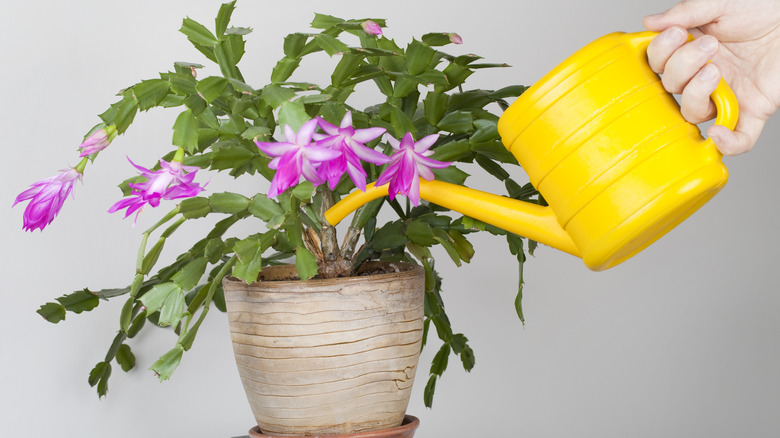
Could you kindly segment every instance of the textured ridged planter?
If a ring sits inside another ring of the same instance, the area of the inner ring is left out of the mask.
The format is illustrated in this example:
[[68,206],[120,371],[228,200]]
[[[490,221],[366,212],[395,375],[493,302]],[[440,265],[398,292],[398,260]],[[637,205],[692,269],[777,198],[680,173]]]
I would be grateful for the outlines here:
[[418,266],[400,263],[372,263],[368,270],[382,266],[391,273],[322,280],[287,280],[295,274],[294,266],[264,267],[258,281],[249,285],[235,278],[226,278],[223,283],[235,356],[240,376],[259,428],[266,435],[292,436],[335,435],[395,428],[402,424],[412,388],[422,341],[424,301],[424,271]]

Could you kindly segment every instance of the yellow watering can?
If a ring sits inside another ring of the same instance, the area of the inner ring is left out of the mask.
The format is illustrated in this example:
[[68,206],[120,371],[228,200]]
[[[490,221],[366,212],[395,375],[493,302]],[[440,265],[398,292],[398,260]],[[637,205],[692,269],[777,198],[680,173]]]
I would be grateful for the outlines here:
[[[582,258],[587,267],[596,271],[610,268],[638,253],[680,223],[715,195],[726,183],[729,174],[712,139],[705,140],[696,126],[684,120],[675,99],[665,91],[658,75],[651,70],[646,60],[646,49],[656,32],[611,33],[587,45],[550,72],[518,98],[499,119],[498,128],[504,144],[526,171],[532,183],[548,203],[546,207],[439,181],[420,181],[420,197],[431,202]],[[387,194],[387,185],[352,193],[326,212],[326,219],[334,225],[363,204]],[[718,112],[714,123],[735,129],[739,106],[731,89],[722,79],[712,97]]]

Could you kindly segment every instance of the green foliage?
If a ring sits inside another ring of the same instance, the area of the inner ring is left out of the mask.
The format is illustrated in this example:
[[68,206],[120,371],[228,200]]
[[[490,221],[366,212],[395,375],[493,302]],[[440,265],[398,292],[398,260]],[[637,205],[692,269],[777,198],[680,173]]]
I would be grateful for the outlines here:
[[317,275],[318,269],[317,261],[314,255],[304,247],[301,246],[296,249],[296,260],[295,265],[301,280],[307,280]]
[[100,362],[93,368],[89,374],[88,382],[90,386],[94,387],[97,386],[97,392],[100,397],[104,397],[108,391],[108,380],[111,374],[112,368],[110,362]]
[[154,371],[160,381],[168,380],[179,365],[183,355],[184,349],[182,345],[178,344],[176,346],[163,355],[150,366],[150,370]]
[[117,351],[116,360],[119,364],[123,371],[127,372],[133,368],[134,368],[136,361],[135,357],[130,348],[127,344],[122,344]]
[[91,292],[87,288],[73,293],[64,295],[56,299],[57,303],[47,303],[41,306],[37,312],[45,319],[50,322],[56,323],[65,319],[66,311],[68,311],[79,314],[85,311],[89,311],[95,308],[99,305],[99,301],[98,294]]
[[[127,87],[99,118],[122,134],[130,127],[137,114],[155,108],[173,108],[179,113],[173,125],[170,158],[179,147],[184,151],[183,164],[218,173],[225,170],[231,177],[249,176],[271,180],[276,170],[270,168],[271,158],[260,152],[254,141],[271,142],[281,138],[285,124],[296,130],[316,115],[336,125],[349,110],[356,128],[380,127],[399,138],[410,131],[416,139],[439,133],[431,158],[459,163],[473,163],[505,184],[508,197],[542,203],[533,186],[516,184],[507,168],[518,164],[500,142],[495,109],[506,109],[509,99],[520,95],[527,87],[516,85],[494,90],[464,89],[465,81],[478,70],[506,66],[502,64],[478,63],[478,55],[452,55],[444,51],[451,42],[449,33],[430,32],[402,47],[388,37],[365,34],[360,24],[367,19],[345,19],[316,13],[311,25],[315,33],[295,32],[282,39],[284,56],[274,64],[269,83],[257,86],[246,83],[238,65],[246,51],[245,37],[252,29],[230,25],[236,1],[221,5],[212,29],[191,18],[184,18],[180,31],[192,44],[196,52],[219,68],[220,75],[197,78],[201,63],[175,61],[171,70]],[[514,307],[522,321],[523,262],[537,244],[529,241],[526,248],[523,238],[423,201],[417,208],[384,198],[370,202],[355,213],[344,246],[335,240],[335,229],[324,220],[323,212],[355,186],[346,177],[332,190],[304,182],[272,199],[263,193],[245,195],[228,191],[184,199],[143,234],[131,286],[94,292],[85,288],[42,305],[38,313],[53,324],[65,319],[66,312],[80,313],[94,309],[101,299],[123,298],[119,329],[106,355],[90,372],[89,381],[101,397],[106,395],[113,362],[128,372],[137,362],[128,342],[151,324],[175,334],[175,345],[149,367],[163,380],[169,379],[191,346],[212,304],[224,312],[223,278],[228,274],[248,282],[256,281],[263,267],[293,258],[301,280],[317,277],[328,253],[356,268],[366,260],[387,260],[417,263],[425,268],[425,344],[432,326],[441,343],[431,365],[424,395],[425,406],[432,406],[436,385],[450,363],[450,355],[456,355],[467,372],[473,368],[476,359],[465,335],[455,332],[445,310],[442,285],[431,249],[438,246],[457,267],[470,262],[476,253],[468,234],[485,231],[505,237],[509,249],[519,262],[519,283]],[[156,267],[164,257],[165,242],[193,220],[219,219],[209,232],[167,266]],[[331,57],[331,71],[319,76],[324,83],[295,82],[297,70],[307,68],[307,56],[320,51]],[[374,105],[361,110],[352,105],[350,96],[365,85],[374,85],[382,98]],[[434,171],[436,179],[462,185],[470,176],[456,165]],[[253,235],[233,231],[232,226],[246,219],[263,223]],[[372,164],[363,165],[371,183],[382,170]],[[383,206],[397,216],[381,224],[377,218]],[[144,178],[134,177],[121,183],[124,196],[130,193],[129,183],[140,183]],[[366,145],[379,150],[390,150],[383,138]],[[372,18],[380,27],[387,25],[383,19]]]
[[37,311],[43,318],[52,323],[57,323],[65,319],[66,315],[66,311],[65,307],[60,304],[56,303],[49,302],[42,305],[40,307]]
[[232,274],[235,277],[243,280],[248,283],[256,281],[262,266],[263,254],[275,241],[277,232],[272,230],[264,234],[251,236],[235,243],[234,250],[238,260]]

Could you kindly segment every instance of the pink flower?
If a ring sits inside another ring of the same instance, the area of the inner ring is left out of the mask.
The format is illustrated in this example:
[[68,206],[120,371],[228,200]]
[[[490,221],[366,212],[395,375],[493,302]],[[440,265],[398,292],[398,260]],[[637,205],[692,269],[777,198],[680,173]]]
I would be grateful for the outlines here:
[[51,223],[60,211],[65,200],[72,191],[76,180],[81,180],[83,173],[75,168],[64,170],[59,174],[32,184],[31,187],[17,196],[13,206],[23,201],[30,200],[23,215],[23,229],[31,232],[36,229],[42,230],[46,226]]
[[371,35],[382,35],[382,30],[380,26],[375,22],[371,20],[366,20],[360,24],[365,32]]
[[449,33],[449,36],[448,34],[451,43],[458,44],[462,44],[463,42],[461,37],[456,33]]
[[139,170],[142,176],[146,177],[147,181],[140,183],[130,183],[129,185],[132,190],[131,197],[121,200],[113,205],[107,212],[112,213],[126,208],[125,218],[137,211],[136,218],[147,204],[153,207],[159,206],[161,199],[170,200],[195,196],[204,190],[202,186],[193,182],[196,173],[199,168],[194,166],[183,166],[181,162],[175,160],[170,162],[159,160],[162,169],[158,171],[152,171],[134,163],[128,158],[131,164]]
[[321,118],[317,118],[319,126],[324,130],[326,134],[315,133],[313,138],[318,141],[315,144],[325,146],[332,150],[339,152],[339,156],[330,160],[323,162],[318,169],[318,173],[322,178],[327,180],[331,190],[335,189],[342,176],[346,172],[359,190],[365,191],[367,174],[363,168],[360,160],[380,165],[389,162],[390,158],[378,151],[368,148],[363,144],[376,138],[383,134],[387,129],[379,128],[353,129],[351,112],[347,112],[343,118],[339,128]]
[[398,194],[407,195],[415,206],[419,204],[420,194],[419,177],[429,181],[434,180],[434,175],[430,168],[447,168],[452,162],[442,162],[428,158],[433,152],[428,149],[438,140],[438,134],[429,135],[416,142],[409,131],[400,141],[387,135],[387,141],[396,152],[391,157],[390,163],[375,182],[377,186],[389,183],[389,196],[391,200]]
[[317,119],[312,119],[305,123],[297,133],[289,126],[285,124],[285,134],[287,142],[256,142],[259,149],[269,155],[276,157],[269,164],[269,168],[277,170],[267,196],[274,197],[283,192],[290,187],[297,185],[302,175],[316,186],[326,181],[317,172],[317,168],[321,163],[338,157],[341,153],[312,143],[312,138],[317,125]]
[[113,140],[117,136],[117,131],[115,125],[111,125],[97,130],[92,133],[83,141],[79,147],[81,151],[80,157],[85,157],[98,152],[106,148]]

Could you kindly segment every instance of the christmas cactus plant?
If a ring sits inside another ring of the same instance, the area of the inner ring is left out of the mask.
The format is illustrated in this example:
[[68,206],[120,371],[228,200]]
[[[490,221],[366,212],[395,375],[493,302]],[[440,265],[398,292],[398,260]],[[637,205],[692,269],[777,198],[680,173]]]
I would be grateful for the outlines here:
[[[464,335],[453,331],[442,300],[443,281],[437,273],[431,247],[441,246],[454,264],[468,263],[475,252],[467,237],[476,231],[502,235],[518,261],[520,276],[515,306],[521,319],[522,271],[525,256],[534,251],[535,243],[419,199],[419,178],[462,184],[469,175],[457,166],[469,162],[505,183],[507,197],[541,203],[533,187],[516,183],[503,167],[518,164],[501,143],[496,126],[500,111],[527,87],[515,85],[496,90],[466,89],[466,78],[482,69],[506,65],[481,63],[478,55],[450,55],[444,47],[463,43],[456,33],[429,32],[403,46],[383,35],[384,19],[347,20],[316,13],[309,33],[292,33],[283,39],[284,57],[275,64],[269,83],[258,85],[237,67],[245,52],[245,37],[252,29],[228,26],[236,2],[221,5],[212,30],[186,17],[180,30],[201,54],[217,65],[221,75],[199,77],[203,65],[176,61],[171,70],[125,88],[79,145],[80,163],[32,186],[17,197],[16,203],[27,202],[23,224],[25,230],[43,230],[55,217],[86,171],[103,153],[134,154],[116,150],[136,117],[157,106],[178,111],[168,149],[147,169],[128,158],[131,177],[118,184],[122,194],[107,211],[122,214],[135,225],[155,221],[142,232],[134,274],[126,288],[79,290],[42,305],[38,312],[53,324],[65,319],[67,312],[92,311],[103,300],[124,300],[117,331],[106,355],[89,373],[89,382],[101,397],[107,393],[109,376],[116,365],[127,371],[136,365],[131,346],[133,337],[150,326],[165,327],[174,333],[172,348],[149,367],[163,380],[169,378],[192,345],[211,307],[225,311],[221,281],[227,274],[252,283],[266,264],[295,263],[301,280],[350,276],[367,260],[390,260],[417,263],[425,267],[425,342],[432,327],[441,342],[425,391],[425,403],[430,407],[437,379],[445,371],[450,354],[458,355],[466,371],[475,365],[474,355]],[[343,239],[337,241],[337,231],[322,214],[344,195],[369,183],[389,184],[389,195],[361,207],[343,229]],[[247,174],[258,182],[255,193],[209,192],[207,173],[224,171],[234,178]],[[320,83],[302,81],[299,77],[317,77],[317,72],[306,72],[306,57],[320,51],[331,56],[332,73],[317,78]],[[190,239],[193,245],[167,266],[157,267],[168,239]],[[350,102],[372,83],[379,92],[376,104],[360,110]],[[212,217],[213,227],[205,236],[188,234],[187,223]],[[251,235],[233,234],[233,225],[250,218],[264,222]],[[380,210],[389,210],[390,219],[379,220]]]

